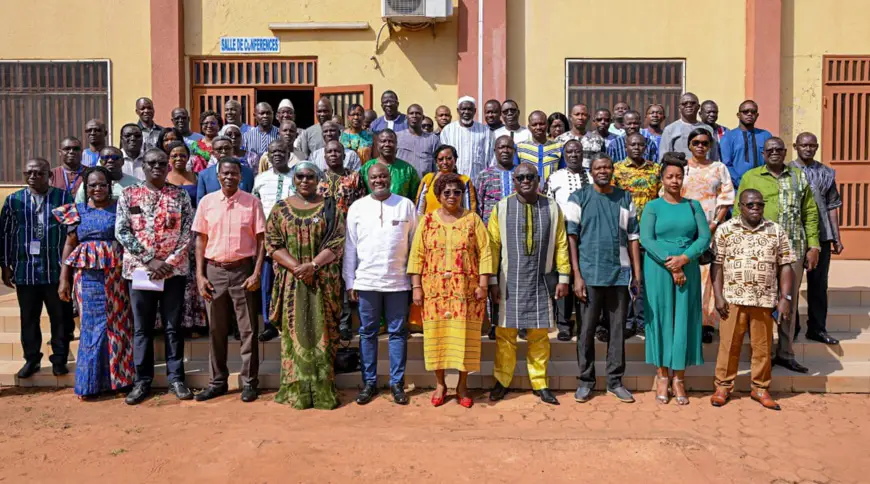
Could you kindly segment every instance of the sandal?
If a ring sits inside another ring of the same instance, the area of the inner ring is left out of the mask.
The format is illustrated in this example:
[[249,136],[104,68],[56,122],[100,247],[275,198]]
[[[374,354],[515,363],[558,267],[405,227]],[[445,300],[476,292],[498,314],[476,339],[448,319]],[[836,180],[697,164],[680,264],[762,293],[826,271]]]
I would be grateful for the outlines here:
[[[688,405],[689,401],[685,389],[683,385],[683,380],[676,377],[674,377],[672,382],[672,386],[674,393],[674,398],[678,405]],[[677,384],[679,384],[681,388],[680,392],[677,391]]]
[[[669,404],[669,399],[670,389],[667,384],[669,379],[667,376],[661,377],[655,376],[656,384],[656,399],[657,403],[662,404]],[[665,391],[661,391],[659,383],[663,381],[666,383],[664,390]]]

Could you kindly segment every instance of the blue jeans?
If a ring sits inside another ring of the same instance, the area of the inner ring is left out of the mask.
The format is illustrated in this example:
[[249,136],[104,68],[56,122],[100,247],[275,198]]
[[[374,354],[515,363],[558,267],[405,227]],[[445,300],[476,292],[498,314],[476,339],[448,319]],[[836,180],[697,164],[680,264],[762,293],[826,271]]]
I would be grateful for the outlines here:
[[269,309],[271,298],[273,283],[274,279],[273,262],[271,258],[265,257],[264,258],[261,274],[261,291],[262,313],[265,329],[271,326],[269,319]]
[[359,301],[360,329],[359,329],[362,370],[362,377],[364,384],[376,384],[377,380],[378,345],[378,335],[381,318],[385,318],[389,339],[390,385],[399,385],[404,383],[404,376],[407,357],[407,343],[408,331],[407,322],[410,300],[410,291],[388,292],[364,291],[358,291]]

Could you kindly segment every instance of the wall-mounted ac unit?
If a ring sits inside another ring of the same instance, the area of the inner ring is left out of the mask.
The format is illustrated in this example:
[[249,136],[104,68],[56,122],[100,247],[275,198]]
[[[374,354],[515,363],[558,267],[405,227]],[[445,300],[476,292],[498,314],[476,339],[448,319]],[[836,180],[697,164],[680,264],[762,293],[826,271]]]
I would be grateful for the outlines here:
[[433,22],[446,21],[448,17],[452,16],[453,10],[453,4],[452,0],[382,0],[382,17],[387,20],[394,22]]

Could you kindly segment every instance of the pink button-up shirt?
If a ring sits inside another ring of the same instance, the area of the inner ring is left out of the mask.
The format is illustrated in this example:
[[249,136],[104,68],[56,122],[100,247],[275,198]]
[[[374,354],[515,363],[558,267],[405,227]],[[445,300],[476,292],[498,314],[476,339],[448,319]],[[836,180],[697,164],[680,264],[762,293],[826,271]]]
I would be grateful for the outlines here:
[[204,254],[206,259],[226,263],[257,256],[257,235],[265,232],[265,218],[261,202],[254,195],[238,190],[233,196],[227,197],[220,191],[213,192],[202,198],[197,208],[192,227],[193,231],[208,235],[208,240]]

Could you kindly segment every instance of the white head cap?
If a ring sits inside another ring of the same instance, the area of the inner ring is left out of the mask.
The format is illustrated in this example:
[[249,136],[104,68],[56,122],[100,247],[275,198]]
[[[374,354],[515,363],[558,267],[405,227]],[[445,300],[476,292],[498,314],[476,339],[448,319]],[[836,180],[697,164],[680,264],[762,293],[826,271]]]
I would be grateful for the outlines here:
[[283,107],[288,107],[295,110],[293,103],[288,99],[283,99],[279,104],[278,109],[285,108]]
[[458,99],[457,108],[458,106],[465,102],[469,102],[473,104],[476,108],[476,101],[473,97],[469,96],[464,96]]

